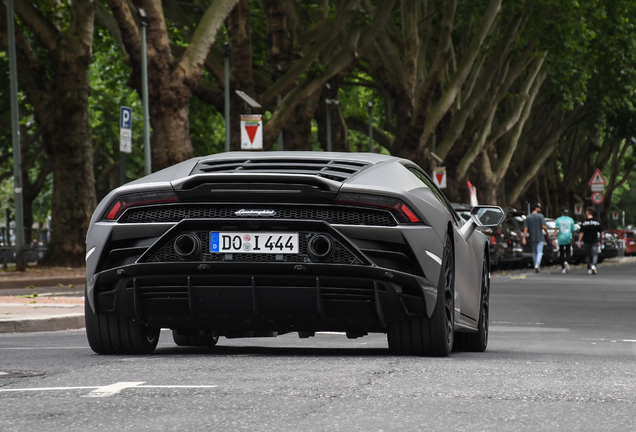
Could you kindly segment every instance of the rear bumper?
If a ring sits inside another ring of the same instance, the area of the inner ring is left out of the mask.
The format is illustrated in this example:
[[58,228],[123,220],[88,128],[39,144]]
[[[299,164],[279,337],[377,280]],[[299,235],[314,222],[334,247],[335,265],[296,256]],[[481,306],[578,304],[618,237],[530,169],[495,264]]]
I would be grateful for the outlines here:
[[435,306],[437,294],[436,284],[422,277],[374,266],[303,263],[248,263],[184,262],[180,263],[142,263],[119,267],[95,274],[87,282],[87,300],[95,313],[107,313],[135,318],[152,327],[187,329],[214,329],[221,334],[239,331],[329,331],[384,332],[388,322],[411,316],[430,316]]

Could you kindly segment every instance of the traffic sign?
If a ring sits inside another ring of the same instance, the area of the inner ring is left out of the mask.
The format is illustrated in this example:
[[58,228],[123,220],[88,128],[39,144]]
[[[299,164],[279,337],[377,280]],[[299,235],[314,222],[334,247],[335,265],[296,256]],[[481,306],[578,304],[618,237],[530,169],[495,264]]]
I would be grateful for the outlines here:
[[603,203],[604,199],[604,194],[601,192],[593,192],[591,198],[593,203],[595,204],[599,204]]
[[240,123],[241,127],[241,149],[246,150],[262,150],[263,146],[262,117],[260,114],[254,114],[252,115],[241,115],[241,119]]
[[132,109],[133,108],[121,106],[123,107],[120,107],[120,128],[123,129],[131,129],[132,127]]
[[447,187],[446,174],[446,168],[444,167],[436,167],[432,170],[434,171],[433,179],[436,185],[441,189],[445,188]]
[[132,108],[122,106],[120,109],[120,152],[125,153],[132,153]]
[[612,215],[613,220],[618,220],[619,216],[619,212],[618,211],[614,211],[613,210]]
[[583,205],[581,204],[575,204],[574,207],[574,211],[575,215],[582,215]]
[[606,185],[607,183],[599,169],[596,169],[589,183],[590,186],[597,185]]
[[591,187],[591,191],[594,192],[603,192],[605,188],[605,185],[601,184],[592,184]]

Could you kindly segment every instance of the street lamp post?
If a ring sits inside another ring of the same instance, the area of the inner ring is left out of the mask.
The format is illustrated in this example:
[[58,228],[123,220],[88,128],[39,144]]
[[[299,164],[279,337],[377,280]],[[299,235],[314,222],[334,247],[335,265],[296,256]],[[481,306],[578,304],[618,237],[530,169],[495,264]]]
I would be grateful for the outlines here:
[[[26,265],[24,253],[25,244],[24,233],[23,204],[22,177],[21,154],[19,127],[19,114],[18,95],[17,72],[15,41],[15,32],[13,0],[7,0],[7,16],[8,26],[7,30],[8,34],[10,65],[10,86],[12,138],[13,150],[14,174],[15,227],[16,244],[16,270],[22,272],[26,271]],[[7,224],[7,235],[9,231],[9,227]]]
[[328,98],[325,100],[326,104],[326,115],[327,137],[327,151],[330,152],[332,151],[331,128],[331,121],[330,106],[332,102],[332,100]]
[[332,152],[331,119],[331,105],[339,106],[339,100],[331,98],[331,94],[330,85],[326,83],[326,97],[325,101],[326,105],[326,114],[327,136],[327,151]]
[[149,115],[148,98],[148,83],[147,60],[147,53],[146,30],[147,23],[146,20],[147,16],[144,9],[139,8],[139,12],[141,24],[141,35],[142,39],[141,44],[141,52],[142,82],[143,117],[144,129],[144,149],[145,167],[144,171],[145,175],[149,175],[151,172],[151,160],[150,137]]
[[231,46],[229,42],[226,42],[224,46],[224,83],[225,123],[225,152],[230,152],[230,66]]
[[369,147],[368,151],[373,153],[373,119],[372,114],[374,105],[372,101],[367,101],[367,106],[369,114]]

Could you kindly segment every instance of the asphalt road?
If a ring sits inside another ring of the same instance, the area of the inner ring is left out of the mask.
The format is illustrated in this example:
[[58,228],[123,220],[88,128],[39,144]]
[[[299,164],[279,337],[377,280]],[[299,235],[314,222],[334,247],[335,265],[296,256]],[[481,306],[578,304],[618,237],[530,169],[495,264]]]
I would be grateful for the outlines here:
[[581,267],[566,275],[553,271],[538,274],[522,272],[493,276],[490,344],[486,353],[457,353],[445,359],[390,356],[384,334],[351,340],[340,334],[322,334],[307,340],[291,334],[272,339],[221,339],[218,347],[211,349],[187,349],[175,347],[168,332],[163,332],[159,347],[153,356],[96,356],[88,348],[83,331],[0,335],[0,429],[4,431],[178,430],[339,431],[497,430],[514,431],[553,431],[557,430],[624,431],[636,429],[636,261],[624,265],[601,265],[597,276],[588,276]]

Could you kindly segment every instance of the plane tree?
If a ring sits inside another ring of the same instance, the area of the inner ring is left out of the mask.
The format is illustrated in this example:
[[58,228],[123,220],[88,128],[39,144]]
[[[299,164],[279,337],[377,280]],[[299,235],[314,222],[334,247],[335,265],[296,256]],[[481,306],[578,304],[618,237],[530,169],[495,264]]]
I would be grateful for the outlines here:
[[[74,0],[71,4],[15,0],[16,22],[16,44],[19,86],[32,108],[35,120],[38,124],[44,150],[49,157],[53,174],[52,209],[52,231],[51,241],[43,262],[50,265],[69,266],[83,266],[85,253],[84,239],[89,220],[96,204],[95,200],[91,137],[87,115],[89,89],[87,71],[91,61],[92,49],[94,6],[91,0]],[[0,21],[0,43],[6,48],[8,39],[5,19]],[[4,1],[1,8],[5,17]]]

